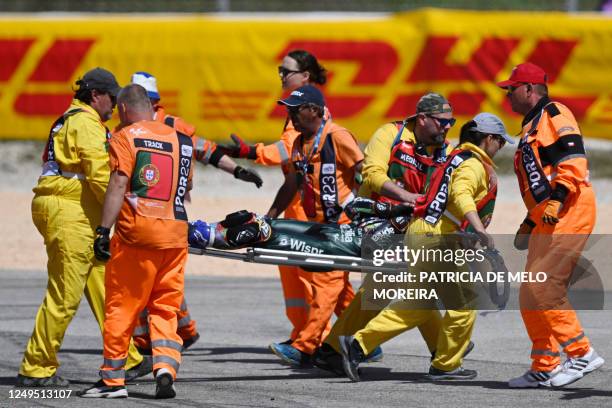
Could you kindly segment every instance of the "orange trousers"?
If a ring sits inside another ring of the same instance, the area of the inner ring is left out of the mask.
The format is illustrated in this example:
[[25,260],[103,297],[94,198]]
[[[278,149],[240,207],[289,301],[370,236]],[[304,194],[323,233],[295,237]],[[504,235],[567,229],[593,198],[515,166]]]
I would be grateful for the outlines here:
[[[287,266],[278,266],[285,304],[285,312],[287,317],[293,326],[290,336],[291,341],[296,339],[300,331],[305,327],[308,317],[313,291],[310,282],[311,274],[297,267]],[[296,195],[285,211],[284,218],[304,221],[308,220],[300,203]]]
[[[136,346],[140,352],[146,355],[151,355],[151,343],[148,319],[149,314],[146,308],[138,315],[138,322],[133,333],[133,339]],[[196,325],[196,321],[191,318],[185,298],[184,298],[177,316],[178,326],[177,333],[183,341],[183,343],[196,337],[198,333]]]
[[310,282],[312,289],[312,299],[306,323],[293,342],[292,346],[301,351],[308,354],[313,354],[315,350],[319,347],[329,331],[330,327],[330,320],[333,313],[338,316],[349,306],[355,295],[348,278],[348,272],[340,271],[334,271],[330,272],[314,272],[310,273]]
[[184,286],[184,268],[187,257],[187,248],[159,249],[149,249],[125,245],[115,236],[111,241],[111,257],[106,266],[105,284],[106,292],[104,334],[104,361],[99,374],[108,386],[125,385],[125,373],[124,369],[129,342],[137,322],[139,313],[146,307],[148,314],[154,371],[163,368],[168,369],[175,378],[181,361],[182,339],[177,333],[177,313],[183,300]]
[[576,313],[567,297],[567,289],[572,273],[595,223],[595,199],[591,187],[580,190],[578,199],[570,203],[561,213],[560,222],[553,226],[542,223],[541,214],[545,205],[533,212],[530,217],[537,223],[530,236],[528,257],[525,271],[538,272],[545,272],[547,277],[545,282],[522,283],[519,296],[522,317],[532,344],[531,356],[532,360],[532,369],[538,371],[550,371],[560,364],[560,348],[570,357],[580,357],[590,350],[590,343],[583,330]]
[[286,315],[293,327],[290,337],[294,341],[297,337],[299,332],[305,327],[312,299],[312,288],[310,284],[310,276],[304,271],[297,267],[287,266],[278,266],[285,304]]

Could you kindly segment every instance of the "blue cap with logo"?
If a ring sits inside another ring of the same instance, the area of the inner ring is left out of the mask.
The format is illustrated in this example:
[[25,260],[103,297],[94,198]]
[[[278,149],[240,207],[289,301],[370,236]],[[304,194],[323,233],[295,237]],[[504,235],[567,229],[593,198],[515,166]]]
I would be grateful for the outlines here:
[[284,105],[290,107],[295,107],[310,103],[321,107],[325,107],[325,101],[323,95],[319,89],[311,85],[305,85],[293,91],[288,97],[284,99],[278,100],[278,105]]

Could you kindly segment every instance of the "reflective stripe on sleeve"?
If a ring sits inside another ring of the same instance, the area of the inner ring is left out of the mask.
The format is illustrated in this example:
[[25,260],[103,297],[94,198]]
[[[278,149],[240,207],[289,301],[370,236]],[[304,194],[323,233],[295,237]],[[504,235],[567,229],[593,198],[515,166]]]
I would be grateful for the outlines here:
[[289,156],[284,143],[281,141],[277,141],[277,142],[273,144],[275,145],[278,151],[280,159],[281,159],[281,164],[285,164],[289,159]]

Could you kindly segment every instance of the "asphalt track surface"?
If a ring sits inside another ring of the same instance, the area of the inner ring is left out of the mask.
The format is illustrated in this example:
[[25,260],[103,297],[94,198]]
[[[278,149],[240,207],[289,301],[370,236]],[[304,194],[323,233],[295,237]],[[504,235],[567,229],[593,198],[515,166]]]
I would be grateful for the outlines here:
[[612,332],[610,311],[580,311],[582,322],[597,351],[609,361],[604,367],[565,389],[510,390],[506,384],[508,378],[522,374],[528,367],[530,346],[518,311],[506,311],[478,317],[473,338],[476,348],[463,365],[478,371],[478,378],[468,381],[433,383],[424,381],[423,374],[429,367],[429,359],[424,344],[417,331],[407,333],[384,345],[384,362],[362,366],[362,383],[352,383],[346,378],[335,377],[317,369],[293,369],[283,365],[267,348],[268,342],[286,340],[289,327],[283,311],[279,280],[268,278],[255,278],[187,276],[186,294],[192,315],[197,321],[203,338],[184,354],[177,384],[177,398],[173,400],[153,400],[155,384],[150,375],[129,386],[129,400],[86,400],[76,397],[76,392],[98,380],[97,371],[102,359],[100,334],[85,300],[67,332],[60,354],[60,374],[71,381],[72,396],[68,399],[10,398],[24,348],[33,326],[35,314],[43,296],[46,283],[44,272],[0,270],[0,407],[140,407],[144,406],[229,407],[382,407],[392,406],[413,407],[597,407],[612,406]]

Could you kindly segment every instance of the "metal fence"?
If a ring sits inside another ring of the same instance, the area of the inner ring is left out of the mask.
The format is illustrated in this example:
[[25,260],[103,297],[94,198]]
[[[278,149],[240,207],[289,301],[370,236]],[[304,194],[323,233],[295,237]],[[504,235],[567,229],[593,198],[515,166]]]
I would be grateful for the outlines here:
[[386,0],[267,0],[176,0],[172,1],[162,0],[43,0],[0,0],[0,12],[48,12],[57,11],[80,12],[106,12],[111,13],[134,12],[144,13],[153,12],[304,12],[312,11],[349,12],[396,12],[428,7],[476,10],[571,11],[597,11],[606,0],[544,0],[540,1],[526,0]]

